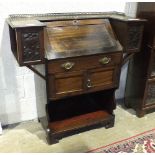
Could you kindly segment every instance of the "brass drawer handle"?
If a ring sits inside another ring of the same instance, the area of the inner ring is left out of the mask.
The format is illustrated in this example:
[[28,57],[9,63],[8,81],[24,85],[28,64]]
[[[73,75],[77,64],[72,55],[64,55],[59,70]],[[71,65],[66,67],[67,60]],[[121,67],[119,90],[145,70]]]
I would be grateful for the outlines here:
[[73,20],[73,25],[78,25],[79,21],[77,20]]
[[91,80],[89,78],[87,81],[87,88],[91,88],[92,87]]
[[104,65],[109,63],[111,60],[111,58],[109,57],[104,57],[98,61],[100,62],[100,63]]
[[69,70],[76,64],[73,62],[67,62],[63,64],[60,66],[66,70]]

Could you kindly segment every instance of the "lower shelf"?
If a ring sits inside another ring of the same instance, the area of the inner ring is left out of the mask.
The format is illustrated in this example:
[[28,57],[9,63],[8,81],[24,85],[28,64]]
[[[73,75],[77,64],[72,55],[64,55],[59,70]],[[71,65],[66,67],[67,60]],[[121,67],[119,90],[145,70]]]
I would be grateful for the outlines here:
[[[47,139],[49,144],[52,144],[57,142],[61,139],[67,136],[68,136],[82,132],[101,127],[109,128],[114,126],[115,117],[112,111],[116,108],[115,107],[114,89],[110,90],[98,92],[90,94],[86,94],[78,96],[65,98],[65,99],[53,101],[49,101],[47,105],[46,104],[47,117],[47,121],[41,121],[45,126],[46,131],[47,135]],[[47,125],[44,123],[47,122]]]
[[59,121],[57,121],[49,123],[49,127],[53,133],[58,134],[64,132],[76,130],[81,128],[85,128],[90,126],[93,125],[101,124],[105,121],[108,121],[110,117],[111,118],[112,114],[111,116],[108,112],[100,110],[98,111],[89,113],[77,116],[63,120]]

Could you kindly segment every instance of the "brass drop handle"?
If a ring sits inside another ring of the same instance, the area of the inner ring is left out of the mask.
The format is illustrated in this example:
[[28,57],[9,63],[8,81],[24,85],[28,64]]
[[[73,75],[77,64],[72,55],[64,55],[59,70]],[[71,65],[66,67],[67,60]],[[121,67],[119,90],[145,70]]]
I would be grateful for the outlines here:
[[104,65],[109,63],[111,60],[111,58],[109,57],[104,57],[98,61],[100,62],[100,63]]
[[73,62],[67,62],[63,64],[60,66],[66,70],[69,70],[76,64]]
[[87,88],[91,88],[92,87],[91,80],[89,78],[87,81]]

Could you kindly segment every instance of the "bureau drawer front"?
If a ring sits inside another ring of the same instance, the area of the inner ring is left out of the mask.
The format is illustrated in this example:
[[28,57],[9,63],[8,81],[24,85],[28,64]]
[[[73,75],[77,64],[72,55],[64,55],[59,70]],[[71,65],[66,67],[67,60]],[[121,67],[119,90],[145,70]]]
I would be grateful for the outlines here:
[[[118,65],[121,62],[122,58],[122,53],[113,53],[111,54],[104,54],[89,56],[74,58],[70,58],[58,60],[54,60],[49,62],[48,65],[48,72],[49,74],[52,73],[71,71],[82,70],[90,69],[94,68],[105,67]],[[62,67],[67,63],[73,63],[73,66],[69,69],[65,69],[65,67]]]
[[109,88],[116,87],[117,82],[117,78],[118,78],[116,75],[117,68],[115,67],[116,68],[112,67],[114,68],[109,68],[103,69],[101,68],[90,70],[87,77],[86,87],[87,91],[91,91],[102,90]]
[[48,84],[49,90],[49,97],[51,98],[55,98],[71,95],[78,94],[78,93],[83,91],[83,82],[84,84],[83,76],[82,72],[71,72],[73,73],[66,74],[62,74],[62,73],[54,75],[49,75],[48,83],[49,85]]
[[116,66],[114,67],[100,68],[87,70],[83,71],[75,71],[66,73],[50,74],[48,77],[48,84],[47,86],[49,90],[49,98],[53,99],[57,99],[68,96],[77,95],[85,93],[97,91],[106,89],[115,88],[118,86],[118,80],[119,76],[115,75],[118,73],[118,67]]

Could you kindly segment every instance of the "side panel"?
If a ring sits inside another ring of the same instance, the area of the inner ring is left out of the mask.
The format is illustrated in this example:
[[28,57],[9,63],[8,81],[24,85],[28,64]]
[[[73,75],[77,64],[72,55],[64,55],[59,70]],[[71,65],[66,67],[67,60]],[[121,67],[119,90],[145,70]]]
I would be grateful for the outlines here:
[[20,28],[16,29],[16,33],[17,47],[18,60],[20,65],[28,65],[39,64],[44,62],[44,35],[43,28],[41,27],[34,27],[32,28]]

